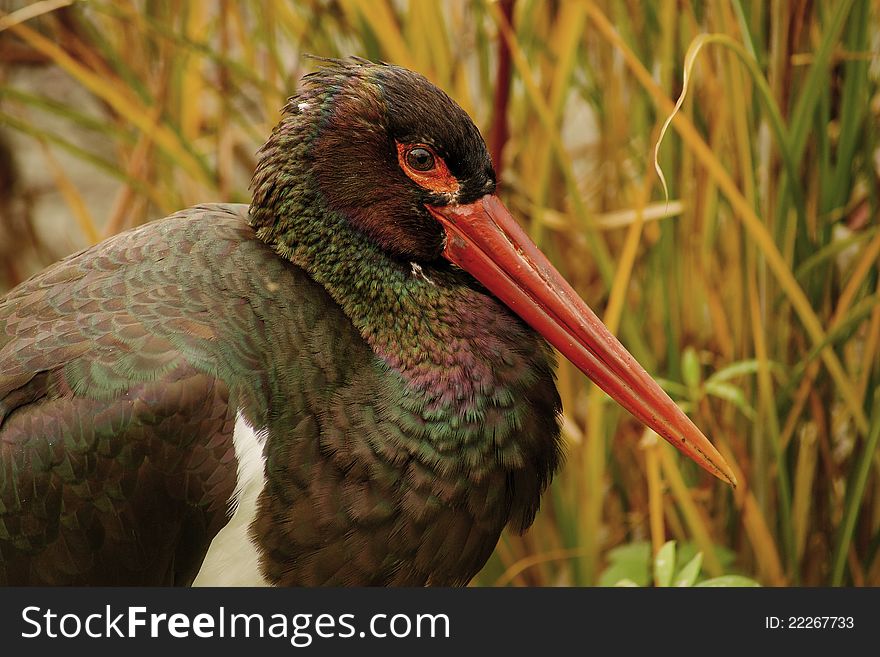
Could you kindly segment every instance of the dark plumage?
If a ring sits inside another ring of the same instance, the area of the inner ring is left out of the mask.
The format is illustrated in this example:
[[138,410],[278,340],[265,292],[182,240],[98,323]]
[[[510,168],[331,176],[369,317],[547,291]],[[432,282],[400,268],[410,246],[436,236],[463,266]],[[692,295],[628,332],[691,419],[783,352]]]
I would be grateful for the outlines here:
[[190,584],[218,531],[244,517],[265,581],[280,585],[465,584],[485,563],[506,524],[520,531],[531,525],[542,494],[559,465],[559,399],[553,380],[553,353],[525,319],[628,408],[714,473],[730,478],[722,458],[612,338],[522,234],[493,194],[496,180],[484,143],[466,113],[422,76],[400,68],[355,60],[326,61],[289,103],[259,158],[251,205],[203,205],[154,222],[69,257],[19,286],[0,302],[0,584]]

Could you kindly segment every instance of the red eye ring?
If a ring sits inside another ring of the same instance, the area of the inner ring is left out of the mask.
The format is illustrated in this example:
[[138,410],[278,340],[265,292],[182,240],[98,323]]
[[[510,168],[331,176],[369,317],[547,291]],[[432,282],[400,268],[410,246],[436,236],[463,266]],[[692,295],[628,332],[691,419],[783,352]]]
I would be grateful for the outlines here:
[[399,165],[405,174],[419,186],[435,193],[448,194],[456,194],[460,188],[459,182],[449,170],[444,161],[431,147],[424,143],[402,144],[398,142],[397,147]]

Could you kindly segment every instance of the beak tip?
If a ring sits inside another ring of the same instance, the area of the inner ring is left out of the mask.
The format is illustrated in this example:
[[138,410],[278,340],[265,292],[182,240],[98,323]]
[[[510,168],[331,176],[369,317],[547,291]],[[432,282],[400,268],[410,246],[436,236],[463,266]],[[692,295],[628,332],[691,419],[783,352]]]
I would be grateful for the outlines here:
[[729,484],[735,489],[738,487],[738,481],[733,469],[724,457],[713,448],[714,458],[708,459],[711,466],[711,472],[719,479]]
[[731,470],[730,472],[725,473],[726,478],[728,482],[735,490],[738,486],[738,482],[736,476]]

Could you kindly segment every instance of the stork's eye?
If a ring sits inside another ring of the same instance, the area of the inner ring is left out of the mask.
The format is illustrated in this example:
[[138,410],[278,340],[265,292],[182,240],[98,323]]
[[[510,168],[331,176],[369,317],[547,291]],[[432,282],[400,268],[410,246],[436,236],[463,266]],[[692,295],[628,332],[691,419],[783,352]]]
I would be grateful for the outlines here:
[[454,194],[458,192],[460,186],[456,177],[452,174],[441,156],[437,155],[431,146],[421,143],[408,144],[397,142],[398,163],[404,174],[421,187],[430,192],[441,194]]
[[409,150],[406,154],[406,161],[409,166],[416,171],[425,172],[432,170],[435,166],[435,160],[434,156],[427,148],[421,147],[416,147]]

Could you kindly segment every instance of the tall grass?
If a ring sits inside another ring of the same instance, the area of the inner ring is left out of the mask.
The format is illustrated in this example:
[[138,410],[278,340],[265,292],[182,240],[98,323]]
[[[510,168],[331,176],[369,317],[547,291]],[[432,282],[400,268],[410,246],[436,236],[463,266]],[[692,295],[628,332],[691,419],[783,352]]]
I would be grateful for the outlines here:
[[[568,458],[532,529],[522,537],[505,533],[478,584],[594,584],[615,545],[647,539],[656,552],[669,538],[701,548],[705,573],[722,575],[722,554],[734,553],[736,569],[768,585],[880,585],[880,322],[878,198],[880,175],[880,5],[869,0],[828,2],[736,0],[678,1],[449,2],[362,0],[279,2],[98,0],[83,3],[41,2],[2,19],[3,37],[67,74],[102,102],[106,114],[98,119],[45,94],[0,84],[0,123],[42,142],[53,177],[86,241],[93,241],[187,205],[208,200],[245,200],[254,156],[302,74],[315,65],[301,54],[378,58],[419,70],[454,96],[472,115],[500,153],[503,196],[541,246],[648,370],[658,377],[734,465],[741,486],[734,490],[706,476],[613,404],[565,361],[559,370]],[[73,153],[98,176],[113,176],[122,183],[109,217],[93,217],[62,168],[51,165],[58,148]],[[62,117],[73,130],[96,131],[114,143],[113,160],[84,149],[62,131],[49,132],[37,118],[46,113]],[[673,116],[687,74],[687,90]],[[495,91],[509,82],[509,98]]]

